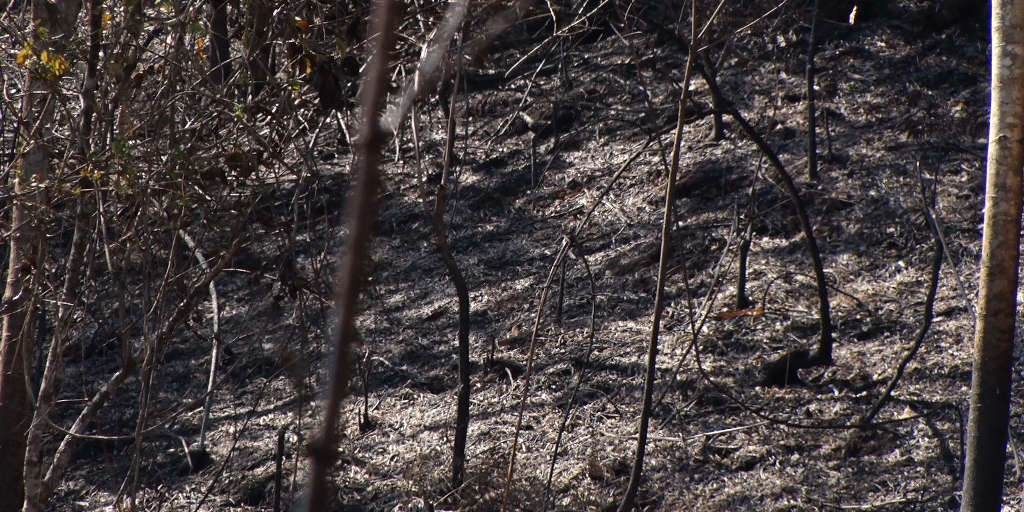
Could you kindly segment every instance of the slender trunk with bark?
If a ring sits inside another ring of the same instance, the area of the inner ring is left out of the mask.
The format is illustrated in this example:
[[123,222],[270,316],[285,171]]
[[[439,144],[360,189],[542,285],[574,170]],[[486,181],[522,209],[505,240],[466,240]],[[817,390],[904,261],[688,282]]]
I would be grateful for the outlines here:
[[209,0],[209,9],[208,22],[210,26],[210,46],[207,54],[210,71],[209,78],[211,83],[215,85],[223,85],[231,77],[230,46],[227,10],[228,0]]
[[448,120],[445,151],[441,182],[437,188],[434,215],[436,245],[455,288],[458,301],[458,364],[459,384],[457,400],[456,430],[453,448],[452,471],[452,488],[460,488],[464,482],[470,403],[470,352],[469,348],[470,310],[468,287],[466,281],[451,252],[448,240],[448,229],[444,219],[452,155],[454,148],[455,126],[455,111],[458,88],[459,73],[456,73],[452,90]]
[[650,336],[648,346],[641,414],[639,420],[637,441],[628,486],[616,511],[627,512],[633,509],[642,479],[649,425],[653,409],[653,389],[657,371],[656,361],[658,350],[661,318],[664,306],[666,278],[668,271],[675,189],[675,184],[678,173],[682,140],[682,134],[685,124],[686,105],[689,95],[690,80],[696,54],[697,37],[696,32],[696,0],[691,5],[691,34],[683,80],[677,111],[677,118],[668,179],[666,183],[658,272]]
[[311,464],[307,502],[302,509],[312,511],[327,510],[328,496],[328,473],[337,457],[338,427],[341,403],[348,394],[348,380],[351,374],[351,348],[357,337],[355,321],[359,292],[366,279],[364,271],[369,252],[373,224],[377,214],[377,189],[380,181],[379,170],[382,148],[387,141],[378,114],[384,105],[389,54],[395,46],[398,5],[392,0],[376,0],[371,20],[372,33],[376,42],[374,52],[367,66],[360,99],[363,117],[358,142],[358,177],[352,193],[353,199],[349,212],[349,237],[347,249],[339,271],[335,299],[338,323],[334,347],[335,353],[331,361],[332,375],[324,405],[323,420],[317,438],[309,448]]
[[[33,290],[28,284],[36,270],[41,250],[39,228],[34,217],[38,214],[37,201],[43,200],[42,192],[31,194],[32,180],[46,177],[49,173],[49,158],[44,147],[33,142],[20,161],[22,171],[14,174],[15,199],[12,207],[8,270],[3,302],[8,313],[4,316],[0,336],[0,425],[0,489],[0,510],[11,511],[20,510],[24,496],[23,477],[27,433],[32,414],[32,409],[27,382],[26,364],[35,360],[33,343],[35,338],[34,325],[32,318]],[[31,93],[26,96],[26,109],[34,100]]]
[[992,71],[989,143],[985,203],[985,216],[967,439],[967,446],[961,512],[996,512],[1000,511],[1008,430],[1017,292],[1022,201],[1022,172],[1024,168],[1024,0],[993,0],[992,5]]
[[247,62],[250,84],[250,96],[253,98],[257,97],[266,85],[273,72],[271,68],[271,57],[270,31],[273,9],[271,4],[266,0],[254,0],[251,5],[250,12],[250,38],[247,48]]
[[[39,63],[39,67],[29,64],[23,97],[21,126],[28,130],[19,137],[23,142],[16,172],[12,173],[14,196],[12,204],[7,273],[3,301],[5,312],[0,329],[0,490],[0,511],[19,511],[23,505],[26,438],[32,416],[32,393],[27,384],[27,375],[36,359],[34,309],[38,299],[36,291],[44,269],[44,234],[48,202],[45,186],[51,174],[51,149],[45,136],[54,114],[53,88],[58,72]],[[63,45],[81,7],[81,1],[69,1],[56,4],[37,0],[32,2],[31,18],[39,29],[32,31],[31,43],[37,58],[44,50],[63,59]]]
[[56,325],[47,355],[32,421],[28,430],[24,469],[24,512],[42,512],[54,488],[45,480],[51,455],[47,448],[46,438],[53,430],[49,421],[55,405],[62,378],[62,357],[67,343],[73,309],[80,286],[88,237],[86,199],[80,196],[76,214],[77,222],[73,233],[71,249],[66,259],[67,271],[58,307]]

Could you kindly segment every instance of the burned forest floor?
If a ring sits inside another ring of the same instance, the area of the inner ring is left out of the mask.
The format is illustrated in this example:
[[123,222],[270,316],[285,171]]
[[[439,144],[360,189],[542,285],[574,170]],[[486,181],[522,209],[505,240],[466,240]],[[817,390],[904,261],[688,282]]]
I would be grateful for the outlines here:
[[[762,151],[726,116],[721,140],[712,138],[713,109],[709,86],[695,73],[682,137],[659,339],[654,404],[638,508],[655,511],[932,511],[958,508],[975,310],[988,121],[988,34],[983,20],[936,26],[926,23],[928,7],[907,1],[874,19],[821,22],[816,60],[819,178],[807,178],[806,11],[789,7],[735,33],[760,15],[752,8],[724,13],[706,51],[723,95],[767,142],[795,181],[822,254],[835,337],[833,365],[801,370],[788,386],[765,385],[763,366],[791,350],[815,347],[819,335],[818,293],[794,206]],[[360,307],[352,393],[343,403],[338,463],[332,468],[333,511],[613,510],[625,490],[635,449],[658,270],[661,227],[686,49],[654,6],[624,24],[611,17],[557,38],[543,13],[512,27],[462,73],[454,110],[457,123],[447,217],[452,252],[470,288],[472,387],[466,482],[460,489],[449,486],[457,386],[457,298],[433,239],[432,202],[443,159],[446,112],[437,96],[417,107],[415,132],[408,121],[386,148],[376,233]],[[283,507],[294,511],[310,466],[305,449],[319,426],[333,343],[332,283],[344,242],[352,157],[345,133],[356,130],[355,112],[328,116],[311,140],[315,155],[300,178],[283,181],[261,200],[247,243],[217,280],[223,349],[208,427],[209,466],[189,468],[183,446],[197,441],[202,407],[179,412],[180,404],[204,395],[210,361],[210,304],[205,302],[165,353],[154,376],[153,423],[176,413],[148,437],[140,456],[137,505],[143,510],[273,510],[277,434],[283,434]],[[106,508],[122,489],[135,446],[126,440],[83,439],[73,469],[53,500],[56,511]],[[876,403],[922,328],[936,242],[944,249],[932,324],[890,398],[867,429],[850,428]],[[69,350],[65,395],[80,382],[103,381],[113,368],[109,353]],[[103,412],[95,434],[129,434],[135,426],[137,378]],[[1015,448],[1007,458],[1006,510],[1024,508],[1021,464]],[[1010,442],[1024,442],[1024,395],[1016,372]],[[511,490],[505,504],[506,469],[521,402],[525,405]],[[563,268],[552,269],[558,249],[595,206]],[[737,305],[738,253],[749,236],[745,306]],[[541,315],[529,380],[531,337],[548,274],[554,275]],[[527,125],[520,111],[540,119],[542,129]],[[927,219],[934,218],[941,234],[937,242]],[[615,173],[639,150],[614,184]]]

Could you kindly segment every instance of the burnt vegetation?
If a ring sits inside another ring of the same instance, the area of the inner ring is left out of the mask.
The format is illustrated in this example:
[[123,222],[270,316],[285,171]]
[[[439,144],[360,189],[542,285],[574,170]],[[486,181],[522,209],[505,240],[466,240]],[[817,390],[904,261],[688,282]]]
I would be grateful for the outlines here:
[[[15,199],[28,196],[13,184],[33,143],[44,144],[51,168],[28,212],[42,248],[25,268],[34,348],[25,370],[32,396],[52,402],[29,445],[42,467],[46,510],[95,510],[114,505],[142,510],[299,510],[313,457],[327,465],[328,510],[610,510],[620,506],[633,470],[656,288],[663,288],[642,480],[626,508],[641,510],[954,510],[958,505],[980,239],[988,108],[988,12],[970,2],[730,2],[697,6],[694,32],[688,3],[625,1],[473,2],[442,42],[457,3],[409,2],[398,8],[379,92],[382,96],[377,214],[366,260],[357,259],[359,295],[343,369],[331,369],[337,344],[336,275],[351,236],[347,218],[369,137],[362,131],[369,59],[376,44],[369,1],[87,2],[61,37],[32,23],[29,4],[7,3],[0,24],[6,49],[0,133],[2,255],[7,257]],[[347,376],[333,450],[321,443],[326,390],[333,374]],[[1006,477],[1007,506],[1024,507],[1015,454]],[[44,87],[50,106],[26,108],[31,79]],[[814,122],[808,123],[808,77],[813,77]],[[1024,437],[1024,425],[1014,416],[1010,443]],[[671,158],[678,123],[680,147],[677,173]],[[434,64],[431,49],[450,44]],[[662,247],[663,217],[671,235]],[[1013,389],[1014,411],[1024,395]]]

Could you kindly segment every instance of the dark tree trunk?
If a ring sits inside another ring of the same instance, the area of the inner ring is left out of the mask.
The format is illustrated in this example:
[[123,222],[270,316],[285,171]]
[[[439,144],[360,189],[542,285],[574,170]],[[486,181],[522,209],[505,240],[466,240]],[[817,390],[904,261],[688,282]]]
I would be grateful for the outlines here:
[[452,158],[455,133],[455,105],[459,77],[457,73],[452,90],[447,129],[447,134],[441,183],[438,187],[434,213],[435,235],[436,243],[448,273],[453,282],[458,300],[458,317],[459,321],[458,340],[458,362],[459,384],[457,400],[456,430],[453,449],[452,474],[452,486],[456,488],[461,487],[464,481],[467,438],[469,421],[471,383],[470,382],[470,352],[469,348],[470,308],[468,288],[464,277],[451,253],[448,241],[448,230],[444,220],[444,216],[448,187],[448,179]]
[[227,10],[228,0],[209,0],[208,22],[210,26],[210,45],[207,54],[210,69],[209,78],[213,85],[223,85],[231,77],[230,46]]
[[250,95],[253,99],[261,93],[273,71],[271,67],[271,46],[269,42],[272,8],[266,0],[253,0],[250,11],[250,25],[251,35],[246,56],[250,82]]

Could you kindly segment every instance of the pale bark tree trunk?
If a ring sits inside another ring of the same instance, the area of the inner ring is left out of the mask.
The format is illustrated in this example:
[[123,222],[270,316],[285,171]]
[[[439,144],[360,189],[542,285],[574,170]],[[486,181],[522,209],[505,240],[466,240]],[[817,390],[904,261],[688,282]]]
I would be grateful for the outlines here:
[[[12,229],[9,244],[9,260],[4,299],[5,309],[10,312],[4,316],[0,336],[0,425],[0,488],[5,489],[0,495],[0,510],[15,511],[21,508],[23,496],[23,471],[26,439],[32,408],[27,385],[26,361],[34,361],[34,325],[32,315],[32,289],[29,283],[39,261],[40,251],[38,226],[33,217],[37,216],[37,201],[45,201],[42,191],[30,195],[33,180],[44,180],[49,173],[49,159],[44,146],[34,144],[24,152],[20,162],[20,172],[13,173],[15,198],[11,215]],[[34,101],[28,93],[25,100],[26,108]]]
[[1020,240],[1022,197],[1022,173],[1024,169],[1024,0],[992,0],[992,71],[990,124],[983,246],[977,315],[962,505],[961,512],[996,512],[1000,511],[1008,429]]
[[[54,113],[54,102],[50,94],[54,85],[43,69],[30,65],[22,105],[22,125],[28,129],[20,136],[23,141],[16,172],[12,173],[14,196],[11,213],[11,235],[9,241],[9,258],[3,302],[6,306],[0,331],[0,490],[0,510],[15,511],[22,508],[26,437],[32,414],[31,390],[27,387],[28,365],[35,360],[35,334],[34,305],[36,301],[34,281],[42,276],[44,264],[43,250],[45,222],[48,207],[45,186],[51,172],[51,150],[45,136]],[[39,56],[45,50],[53,55],[62,56],[67,34],[73,26],[81,6],[81,0],[52,3],[45,0],[34,0],[31,7],[31,18],[41,30],[33,30],[31,42]]]
[[[68,340],[73,314],[83,275],[84,263],[89,236],[88,221],[90,201],[82,193],[78,196],[75,216],[76,220],[70,252],[63,259],[66,270],[63,287],[58,302],[56,322],[39,386],[35,407],[26,437],[24,472],[24,512],[42,512],[55,487],[55,479],[46,479],[47,475],[54,471],[53,453],[47,450],[47,440],[53,431],[50,421],[63,375],[62,357]],[[102,34],[102,0],[88,0],[87,9],[89,48],[86,64],[86,85],[83,94],[83,104],[78,144],[78,149],[83,157],[88,158],[90,152],[98,84],[99,57]]]
[[24,512],[42,512],[53,490],[53,482],[47,482],[45,477],[49,469],[50,453],[46,451],[46,438],[53,430],[49,423],[56,400],[62,374],[62,358],[71,324],[71,318],[82,275],[83,263],[88,235],[88,230],[84,227],[86,220],[86,206],[79,196],[76,228],[73,233],[72,246],[66,260],[67,268],[64,284],[59,303],[56,325],[47,355],[32,421],[26,435],[27,439],[24,460]]

